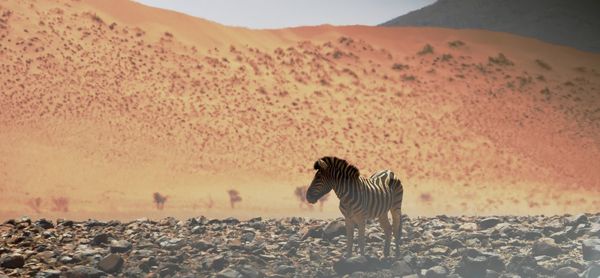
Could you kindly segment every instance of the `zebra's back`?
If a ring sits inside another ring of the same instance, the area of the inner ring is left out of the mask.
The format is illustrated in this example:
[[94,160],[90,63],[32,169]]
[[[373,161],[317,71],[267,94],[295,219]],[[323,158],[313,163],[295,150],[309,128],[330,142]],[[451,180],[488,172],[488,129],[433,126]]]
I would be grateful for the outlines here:
[[374,173],[369,179],[361,178],[361,183],[356,186],[360,187],[354,193],[347,201],[347,204],[341,206],[342,213],[346,214],[344,210],[351,210],[351,214],[360,214],[369,219],[378,217],[387,213],[390,209],[401,206],[403,190],[400,180],[396,178],[393,172],[389,170],[384,170]]

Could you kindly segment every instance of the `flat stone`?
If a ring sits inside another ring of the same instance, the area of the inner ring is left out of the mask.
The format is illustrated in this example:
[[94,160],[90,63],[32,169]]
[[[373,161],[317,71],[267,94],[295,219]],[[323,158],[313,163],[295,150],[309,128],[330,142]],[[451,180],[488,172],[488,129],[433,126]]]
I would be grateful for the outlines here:
[[600,277],[600,262],[596,262],[591,264],[590,265],[587,269],[586,269],[581,277],[584,278],[596,278]]
[[369,264],[368,259],[364,256],[357,256],[349,258],[342,258],[335,262],[333,266],[335,272],[341,275],[350,274],[354,272],[361,271],[367,271],[369,268]]
[[448,273],[448,272],[445,267],[441,266],[435,266],[430,268],[426,271],[425,276],[427,278],[443,278],[447,277]]
[[573,267],[562,267],[555,272],[555,277],[558,278],[579,278],[578,269],[577,269]]
[[459,230],[461,231],[465,231],[469,232],[476,231],[478,227],[477,224],[473,223],[466,223],[459,226]]
[[94,246],[98,246],[102,244],[107,244],[109,243],[110,235],[107,233],[101,233],[94,236],[91,241],[90,244]]
[[[36,274],[36,278],[57,278],[61,277],[62,272],[60,270],[48,269],[49,270],[44,270],[39,272]],[[1,274],[0,276],[1,278]]]
[[25,259],[23,255],[17,254],[5,254],[7,255],[2,255],[0,258],[0,267],[5,268],[13,269],[17,268],[21,268],[23,267],[25,263]]
[[46,219],[43,218],[38,220],[35,223],[35,225],[44,229],[49,229],[54,228],[54,224],[50,221]]
[[285,275],[286,274],[291,274],[296,272],[296,268],[294,266],[284,265],[280,265],[278,266],[277,266],[275,271],[276,273]]
[[595,261],[600,260],[600,239],[587,239],[582,241],[582,247],[583,259],[589,261]]
[[216,277],[219,278],[242,278],[243,276],[241,273],[235,270],[230,268],[227,268],[217,273]]
[[132,247],[131,243],[125,240],[112,240],[110,243],[110,251],[113,253],[125,253],[131,250],[133,248]]
[[124,263],[124,259],[120,256],[116,254],[109,254],[109,255],[103,258],[98,262],[97,267],[101,270],[108,273],[114,273],[120,271]]
[[562,249],[554,242],[554,239],[550,238],[541,238],[533,244],[532,250],[532,254],[535,256],[547,255],[548,256],[554,257],[562,253]]
[[66,277],[69,278],[97,278],[105,276],[107,274],[95,268],[87,266],[76,266],[67,271],[66,273]]
[[342,235],[344,235],[346,231],[345,228],[345,224],[343,221],[339,220],[335,220],[327,224],[323,230],[323,238],[327,240],[330,240],[337,236]]
[[479,221],[478,225],[481,230],[483,230],[491,228],[502,222],[503,221],[499,218],[495,217],[490,217],[483,219],[480,221]]
[[400,260],[393,262],[391,266],[392,273],[396,276],[397,276],[404,277],[402,276],[413,274],[413,271],[411,267],[403,260]]
[[239,267],[238,270],[244,277],[251,278],[259,278],[264,276],[260,271],[253,266],[248,264],[247,264]]

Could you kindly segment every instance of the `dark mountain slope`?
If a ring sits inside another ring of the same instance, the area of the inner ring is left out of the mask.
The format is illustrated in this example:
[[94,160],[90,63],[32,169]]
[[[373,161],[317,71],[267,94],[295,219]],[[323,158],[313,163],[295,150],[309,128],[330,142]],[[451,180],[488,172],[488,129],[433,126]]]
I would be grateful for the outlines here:
[[535,38],[549,42],[573,47],[585,51],[600,52],[600,1],[593,0],[581,0],[575,1],[553,0],[441,0],[431,5],[398,17],[382,24],[384,26],[429,26],[438,27],[483,29],[511,33]]

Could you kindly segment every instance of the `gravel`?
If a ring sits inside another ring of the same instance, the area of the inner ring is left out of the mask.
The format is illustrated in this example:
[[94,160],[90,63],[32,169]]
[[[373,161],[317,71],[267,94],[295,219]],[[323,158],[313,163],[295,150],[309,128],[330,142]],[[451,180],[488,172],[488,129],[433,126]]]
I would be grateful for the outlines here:
[[404,238],[399,257],[383,257],[383,232],[378,224],[369,222],[367,226],[365,255],[358,255],[355,248],[354,257],[344,258],[346,242],[343,219],[323,220],[301,218],[269,219],[255,218],[250,220],[194,218],[182,221],[169,217],[158,221],[143,219],[128,222],[88,220],[90,221],[11,219],[0,225],[0,277],[103,277],[107,276],[126,277],[414,277],[597,277],[600,273],[600,214],[582,214],[574,216],[530,216],[456,217],[446,216],[409,218],[405,215]]

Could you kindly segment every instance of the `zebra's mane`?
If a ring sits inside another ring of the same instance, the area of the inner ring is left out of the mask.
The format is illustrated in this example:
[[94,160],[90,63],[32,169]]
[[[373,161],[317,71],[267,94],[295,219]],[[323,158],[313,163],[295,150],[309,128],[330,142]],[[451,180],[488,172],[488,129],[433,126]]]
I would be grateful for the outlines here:
[[[346,160],[338,158],[339,157],[326,156],[315,162],[314,168],[317,170],[321,170],[325,171],[336,170],[343,175],[341,177],[352,178],[359,178],[360,174],[359,170],[353,165],[347,162]],[[318,161],[323,161],[325,164],[325,168],[321,167]]]

